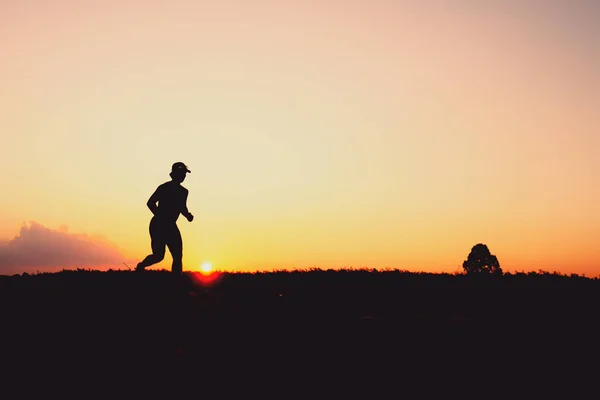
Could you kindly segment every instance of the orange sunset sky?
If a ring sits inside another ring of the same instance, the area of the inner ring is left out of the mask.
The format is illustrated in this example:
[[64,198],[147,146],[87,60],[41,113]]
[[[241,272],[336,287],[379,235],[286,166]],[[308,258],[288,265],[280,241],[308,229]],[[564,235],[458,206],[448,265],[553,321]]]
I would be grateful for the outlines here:
[[[600,2],[589,0],[420,1],[380,0],[262,1],[0,0],[0,274],[66,268],[124,268],[122,262],[136,264],[150,251],[148,198],[158,185],[168,180],[172,162],[184,161],[192,171],[183,184],[190,192],[188,206],[196,220],[178,219],[184,243],[184,270],[196,270],[205,260],[222,270],[364,267],[440,272],[458,272],[474,243],[486,243],[505,271],[546,270],[600,276]],[[157,268],[171,268],[169,253]]]

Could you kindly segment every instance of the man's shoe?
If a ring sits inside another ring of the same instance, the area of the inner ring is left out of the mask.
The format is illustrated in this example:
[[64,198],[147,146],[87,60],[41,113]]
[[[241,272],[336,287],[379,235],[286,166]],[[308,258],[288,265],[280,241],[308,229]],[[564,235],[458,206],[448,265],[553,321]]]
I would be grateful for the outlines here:
[[145,271],[145,267],[139,264],[136,267],[135,271],[137,272],[141,272]]

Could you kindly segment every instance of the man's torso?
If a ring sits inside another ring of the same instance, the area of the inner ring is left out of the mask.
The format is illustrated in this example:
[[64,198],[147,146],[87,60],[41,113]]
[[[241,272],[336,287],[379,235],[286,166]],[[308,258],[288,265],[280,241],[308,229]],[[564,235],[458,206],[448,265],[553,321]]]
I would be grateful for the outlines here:
[[184,209],[188,190],[176,182],[170,181],[159,186],[157,190],[158,194],[158,211],[156,215],[157,218],[166,223],[175,223],[177,220],[180,214]]

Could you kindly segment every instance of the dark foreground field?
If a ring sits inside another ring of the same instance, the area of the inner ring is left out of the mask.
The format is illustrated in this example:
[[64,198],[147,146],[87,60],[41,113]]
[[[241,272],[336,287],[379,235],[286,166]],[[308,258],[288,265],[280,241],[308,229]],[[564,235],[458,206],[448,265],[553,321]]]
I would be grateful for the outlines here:
[[599,372],[600,280],[547,274],[520,274],[489,278],[390,271],[314,271],[253,274],[223,274],[210,284],[196,274],[185,274],[179,281],[165,271],[139,273],[129,272],[64,271],[60,273],[0,278],[2,387],[29,393],[60,394],[71,391],[86,399],[99,392],[111,398],[173,398],[182,393],[197,398],[263,397],[270,393],[280,398],[304,397],[313,398],[414,398],[415,392],[430,398],[475,396],[483,399],[502,393],[513,398],[537,398],[549,394],[581,398],[573,393],[593,389],[587,394],[597,397]]

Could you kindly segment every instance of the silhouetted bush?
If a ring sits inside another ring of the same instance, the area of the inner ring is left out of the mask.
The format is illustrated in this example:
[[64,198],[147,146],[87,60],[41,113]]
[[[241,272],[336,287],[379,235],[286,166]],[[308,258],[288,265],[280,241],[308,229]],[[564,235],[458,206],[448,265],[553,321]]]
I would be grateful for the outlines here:
[[491,254],[488,248],[485,244],[479,243],[472,248],[467,260],[464,261],[463,266],[464,269],[467,274],[485,274],[502,275],[502,270],[500,267],[497,257]]

